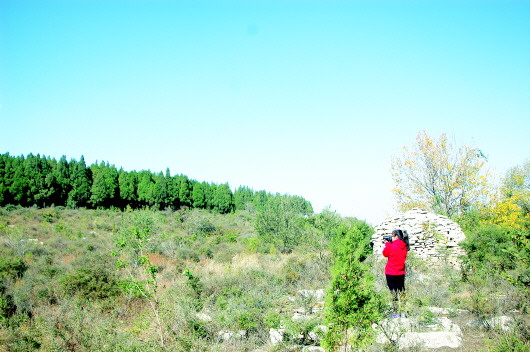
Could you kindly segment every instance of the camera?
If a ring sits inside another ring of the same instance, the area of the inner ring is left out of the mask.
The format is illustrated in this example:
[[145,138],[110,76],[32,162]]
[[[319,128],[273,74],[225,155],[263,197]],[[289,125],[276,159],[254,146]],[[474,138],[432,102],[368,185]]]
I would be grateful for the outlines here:
[[383,238],[383,240],[388,242],[392,242],[392,235],[384,235]]

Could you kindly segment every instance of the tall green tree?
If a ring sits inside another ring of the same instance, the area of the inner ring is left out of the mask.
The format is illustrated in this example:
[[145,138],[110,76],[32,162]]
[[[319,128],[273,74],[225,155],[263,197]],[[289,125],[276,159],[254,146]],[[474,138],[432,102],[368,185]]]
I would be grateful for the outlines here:
[[301,196],[289,195],[285,196],[286,197],[289,207],[294,211],[303,215],[308,216],[313,214],[313,209],[311,203],[302,197]]
[[173,209],[177,209],[179,206],[179,190],[180,186],[179,182],[177,178],[171,176],[169,168],[167,168],[166,171],[165,175],[168,192],[168,206],[172,207]]
[[261,191],[257,191],[254,195],[254,201],[253,201],[256,208],[259,209],[263,208],[267,203],[271,195],[264,190],[259,190]]
[[91,170],[87,168],[84,156],[81,156],[79,161],[72,160],[71,165],[71,184],[72,188],[68,194],[67,201],[67,205],[70,207],[83,207],[88,206],[91,194]]
[[205,186],[203,183],[195,182],[193,186],[192,197],[192,201],[193,207],[198,208],[206,208],[206,197]]
[[372,324],[379,321],[386,305],[381,296],[375,289],[375,278],[371,275],[370,268],[365,261],[371,252],[370,243],[370,238],[373,231],[365,222],[357,221],[350,225],[342,223],[336,230],[330,245],[333,263],[331,268],[332,280],[326,297],[325,320],[330,327],[322,343],[327,350],[337,351],[343,349],[347,351],[354,350],[360,350],[368,346],[374,341],[375,332],[372,328]]
[[214,196],[214,210],[222,214],[230,213],[233,209],[234,206],[233,201],[233,195],[229,185],[226,183],[220,185],[216,190]]
[[138,186],[137,172],[135,171],[127,172],[120,168],[118,177],[120,197],[122,204],[122,208],[128,205],[133,208],[137,206],[138,198],[137,190]]
[[206,205],[207,209],[211,209],[210,210],[214,209],[215,203],[214,197],[216,193],[218,186],[218,185],[214,183],[210,183],[212,184],[205,185],[205,189]]
[[234,204],[235,210],[244,210],[247,205],[252,203],[254,198],[254,191],[248,187],[246,186],[240,186],[235,190],[234,195]]
[[9,191],[8,170],[11,160],[9,153],[0,154],[0,206],[6,205],[10,196]]
[[119,197],[118,180],[118,172],[115,166],[107,163],[101,162],[101,165],[92,165],[93,181],[91,189],[91,195],[90,200],[94,207],[103,207],[107,208],[113,206],[119,206],[118,195]]
[[180,206],[191,206],[191,187],[190,182],[187,176],[181,175],[179,177],[179,198]]
[[49,199],[50,192],[47,188],[46,179],[47,174],[51,173],[52,169],[46,159],[38,154],[37,155],[29,154],[25,161],[24,169],[28,187],[26,197],[27,205],[36,205],[40,207],[45,206]]
[[24,163],[25,159],[23,155],[22,157],[15,158],[11,164],[12,175],[10,184],[9,188],[9,192],[12,196],[14,202],[23,206],[30,206],[27,196],[29,189],[29,183],[25,172]]
[[155,182],[153,189],[153,193],[154,203],[157,207],[161,209],[165,207],[169,204],[169,198],[168,187],[166,179],[163,173],[161,172],[153,177]]
[[[46,183],[49,190],[49,196],[50,200],[53,204],[60,205],[67,205],[68,195],[72,188],[71,175],[70,165],[66,159],[66,156],[63,155],[58,162],[52,161],[53,167],[53,171],[47,174],[46,179]],[[76,163],[73,160],[72,163]]]
[[155,201],[154,200],[154,182],[152,173],[149,171],[143,170],[138,173],[138,200],[142,206],[146,206],[144,205],[150,206],[154,205]]
[[255,229],[261,242],[273,246],[282,252],[290,252],[299,244],[305,242],[307,235],[305,221],[303,214],[293,208],[289,202],[289,197],[275,196],[269,198],[263,207],[258,208],[255,221]]

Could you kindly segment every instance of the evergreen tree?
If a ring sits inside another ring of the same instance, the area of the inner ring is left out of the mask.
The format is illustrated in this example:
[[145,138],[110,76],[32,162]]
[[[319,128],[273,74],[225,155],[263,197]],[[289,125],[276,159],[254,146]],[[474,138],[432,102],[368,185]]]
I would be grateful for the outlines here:
[[71,160],[71,167],[72,168],[71,175],[71,189],[68,194],[67,201],[67,205],[70,207],[82,207],[87,206],[90,199],[91,193],[91,170],[87,169],[85,161],[83,156],[81,156],[79,161]]
[[296,211],[289,205],[289,201],[287,197],[276,196],[269,198],[265,205],[257,209],[255,228],[261,242],[273,246],[277,249],[285,253],[291,252],[296,246],[306,240],[307,234],[305,230],[305,223],[302,214]]
[[190,182],[187,176],[181,175],[179,177],[180,180],[179,193],[180,206],[191,206],[191,193]]
[[220,185],[216,190],[214,196],[214,210],[222,214],[228,213],[232,211],[234,207],[233,200],[233,195],[229,185],[226,183]]
[[380,295],[375,289],[375,279],[370,272],[370,267],[364,262],[371,252],[370,243],[370,237],[373,231],[365,222],[359,221],[351,225],[341,224],[336,231],[330,246],[333,264],[331,269],[332,281],[326,297],[326,303],[325,318],[330,328],[327,332],[322,342],[325,349],[335,351],[341,349],[348,350],[359,350],[371,344],[375,338],[372,323],[380,321],[381,315],[385,308],[385,303]]
[[0,156],[0,205],[12,204],[16,203],[10,191],[14,178],[14,173],[15,169],[14,165],[18,162],[16,158],[9,155],[9,152],[1,155]]
[[117,198],[119,194],[118,185],[118,173],[114,165],[111,166],[102,162],[99,166],[92,166],[93,178],[93,185],[92,183],[90,202],[96,207],[105,207],[118,206],[118,200]]
[[[303,198],[304,197],[290,195],[287,195],[282,197],[286,197],[288,206],[295,212],[296,212],[305,216],[308,216],[313,214],[313,209],[311,203]],[[276,195],[279,196],[281,195]]]
[[169,204],[168,187],[166,179],[161,171],[158,175],[154,176],[154,180],[155,182],[154,186],[153,191],[154,204],[158,206],[161,209],[165,207]]
[[[58,162],[53,159],[48,162],[52,167],[52,172],[48,173],[46,177],[46,183],[49,195],[50,203],[57,205],[66,205],[68,200],[68,195],[72,189],[72,185],[70,171],[70,166],[66,159],[66,156],[63,155]],[[75,161],[71,162],[75,164]]]
[[12,195],[13,200],[14,202],[23,206],[28,206],[27,198],[27,194],[29,189],[28,181],[26,175],[24,167],[25,158],[22,156],[14,159],[11,165],[12,169],[12,181],[9,187],[9,191]]
[[193,207],[198,208],[206,208],[206,199],[205,184],[196,182],[193,186],[192,197]]
[[24,169],[27,186],[25,197],[26,205],[32,205],[43,206],[48,196],[48,192],[46,190],[46,182],[45,184],[46,173],[50,170],[45,170],[45,163],[42,162],[40,155],[34,155],[30,153],[25,160],[24,165]]
[[254,192],[248,187],[244,186],[240,186],[234,193],[234,202],[235,210],[243,210],[246,206],[248,204],[253,202],[254,196]]
[[120,167],[118,180],[119,186],[120,198],[123,208],[127,205],[133,207],[137,207],[138,197],[137,193],[138,184],[138,180],[136,171],[128,172],[125,171]]
[[213,183],[212,184],[208,184],[205,186],[205,190],[206,202],[207,209],[213,210],[215,206],[215,199],[214,199],[218,186],[217,184]]
[[179,192],[180,184],[177,178],[171,176],[169,168],[168,169],[167,167],[165,176],[166,180],[167,187],[168,193],[168,197],[167,201],[169,206],[175,209],[179,207]]
[[152,175],[150,171],[143,170],[138,173],[138,200],[140,203],[140,205],[146,206],[150,206],[154,205],[154,196],[153,198],[154,190],[154,181]]
[[[51,198],[51,191],[48,187],[47,183],[47,179],[48,175],[53,173],[53,167],[56,163],[54,159],[49,159],[43,156],[37,155],[32,162],[32,165],[29,165],[29,168],[33,170],[33,189],[32,189],[34,204],[38,205],[39,207],[43,207],[47,205],[55,204]],[[65,205],[65,199],[60,199],[57,205]],[[68,185],[68,179],[67,182]]]
[[257,192],[254,195],[254,201],[253,201],[256,208],[259,209],[263,208],[267,203],[268,200],[271,196],[266,191],[262,190]]
[[7,154],[0,154],[0,206],[1,206],[5,205],[8,197],[8,187],[6,184],[6,168],[8,164],[9,156],[8,152]]
[[[115,166],[105,162],[95,163],[88,168],[82,155],[78,163],[74,158],[68,162],[64,154],[57,162],[54,158],[30,154],[26,157],[11,157],[8,153],[0,154],[0,206],[8,204],[18,204],[24,206],[66,205],[70,207],[79,207],[88,206],[108,208],[114,206],[123,208],[128,205],[134,208],[141,206],[174,207],[193,207],[214,210],[221,213],[228,213],[238,209],[243,209],[250,201],[258,208],[262,208],[272,196],[264,191],[255,193],[247,187],[240,187],[234,194],[227,184],[220,185],[194,181],[183,174],[172,177],[168,168],[165,173],[154,174],[149,171],[127,172],[122,168],[118,171]],[[312,213],[311,204],[302,198],[295,196],[286,196],[285,205],[306,216]]]

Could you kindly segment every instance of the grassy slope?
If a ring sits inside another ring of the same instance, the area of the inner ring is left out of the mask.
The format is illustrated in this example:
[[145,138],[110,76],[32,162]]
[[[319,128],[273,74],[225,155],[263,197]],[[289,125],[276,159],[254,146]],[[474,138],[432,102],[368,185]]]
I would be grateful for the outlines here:
[[[268,343],[269,329],[290,320],[294,307],[310,304],[297,295],[297,290],[324,288],[329,279],[327,258],[309,246],[289,254],[257,254],[251,213],[219,215],[197,210],[173,212],[143,212],[145,217],[153,219],[153,231],[145,247],[149,260],[159,268],[157,297],[160,301],[158,309],[165,326],[165,344],[169,350],[243,350]],[[17,307],[19,323],[3,328],[0,338],[13,349],[40,345],[41,349],[83,350],[85,346],[107,350],[123,349],[136,350],[161,349],[149,302],[126,288],[127,270],[115,269],[116,257],[112,255],[120,231],[131,226],[128,214],[107,210],[72,210],[60,208],[36,209],[20,208],[8,211],[0,208],[1,256],[22,259],[28,266],[22,278],[7,280],[7,290]],[[247,339],[222,342],[217,332],[247,330]],[[182,273],[187,270],[200,280],[198,287],[192,287],[188,278]],[[209,322],[198,320],[196,313],[204,313],[213,319]],[[134,278],[146,279],[140,270],[134,270]],[[106,297],[106,292],[114,292],[117,286],[119,292]]]
[[[172,212],[135,212],[144,219],[150,219],[152,231],[144,248],[150,262],[159,267],[157,293],[148,300],[135,291],[127,271],[115,269],[118,256],[113,256],[120,233],[135,226],[130,213],[106,210],[98,210],[51,208],[46,209],[2,208],[0,212],[0,255],[5,266],[19,259],[28,266],[22,277],[4,276],[3,305],[15,305],[17,310],[3,317],[0,332],[0,351],[33,350],[86,351],[90,350],[111,351],[219,351],[286,350],[286,346],[272,347],[269,343],[269,329],[284,326],[291,332],[308,331],[322,322],[321,311],[314,314],[312,319],[293,322],[291,318],[298,309],[320,308],[320,303],[300,296],[297,290],[326,288],[329,278],[329,254],[308,243],[288,254],[265,254],[257,252],[256,237],[252,223],[254,215],[248,211],[224,216],[197,210]],[[426,307],[433,306],[470,310],[469,319],[481,315],[506,314],[521,306],[522,294],[503,281],[472,281],[462,284],[459,273],[447,268],[436,269],[410,256],[406,310],[427,324],[433,317]],[[463,325],[465,350],[481,350],[498,339],[494,333],[485,333]],[[383,263],[371,258],[379,289],[387,295],[382,271]],[[244,339],[222,337],[218,332],[246,331]],[[164,326],[162,333],[158,329],[150,302],[157,300],[156,312]],[[140,269],[129,266],[134,278],[145,284],[146,277]],[[187,271],[196,279],[195,284],[183,273]],[[164,335],[164,347],[161,347],[160,334]]]

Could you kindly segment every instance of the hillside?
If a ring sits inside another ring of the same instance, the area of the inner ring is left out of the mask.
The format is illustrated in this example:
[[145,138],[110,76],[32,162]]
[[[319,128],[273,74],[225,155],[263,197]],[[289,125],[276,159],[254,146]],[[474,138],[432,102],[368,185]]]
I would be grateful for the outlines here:
[[[360,223],[354,219],[343,219],[330,212],[300,218],[290,228],[305,239],[287,247],[265,240],[256,229],[269,221],[253,209],[223,215],[202,210],[161,211],[143,210],[130,211],[52,208],[37,209],[10,206],[0,209],[0,268],[2,276],[0,351],[90,351],[293,351],[318,345],[324,329],[323,290],[329,287],[331,258],[327,245],[334,230],[340,223],[358,227]],[[477,277],[463,282],[461,274],[450,269],[433,269],[412,255],[409,262],[407,313],[423,322],[435,322],[436,316],[427,308],[434,306],[450,309],[452,319],[471,321],[497,315],[511,315],[517,323],[517,329],[499,333],[476,326],[461,325],[464,334],[461,350],[484,350],[491,347],[509,345],[528,336],[528,314],[523,314],[528,307],[528,292],[499,279],[481,280]],[[381,262],[368,257],[378,293],[389,302],[390,297],[385,287]],[[371,350],[392,350],[392,345],[372,345]],[[271,339],[277,331],[282,332],[282,340]],[[523,340],[518,346],[528,346]]]

